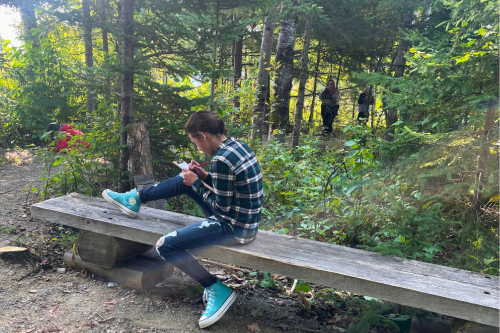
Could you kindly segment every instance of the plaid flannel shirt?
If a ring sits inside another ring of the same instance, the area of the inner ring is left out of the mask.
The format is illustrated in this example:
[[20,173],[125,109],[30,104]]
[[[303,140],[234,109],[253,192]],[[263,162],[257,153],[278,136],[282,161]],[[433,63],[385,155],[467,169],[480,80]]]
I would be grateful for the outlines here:
[[204,182],[213,187],[215,192],[210,191],[198,178],[193,184],[193,188],[214,211],[214,216],[220,223],[230,223],[233,228],[236,240],[240,243],[245,244],[250,242],[255,238],[258,231],[263,201],[263,182],[259,163],[255,155],[247,145],[231,137],[221,143],[218,148],[210,165],[211,170]]

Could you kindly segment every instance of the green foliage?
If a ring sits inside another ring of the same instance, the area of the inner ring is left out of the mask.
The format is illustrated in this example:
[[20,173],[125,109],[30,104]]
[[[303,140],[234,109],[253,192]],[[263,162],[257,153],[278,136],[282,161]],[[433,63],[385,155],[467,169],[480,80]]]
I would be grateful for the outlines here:
[[[63,149],[57,153],[51,150],[40,152],[44,166],[44,170],[40,179],[44,182],[44,188],[39,192],[43,199],[47,198],[52,194],[64,195],[72,192],[76,192],[93,196],[99,195],[103,189],[110,187],[112,183],[117,181],[118,175],[113,164],[116,160],[118,148],[114,143],[117,138],[116,134],[119,124],[115,123],[113,127],[101,128],[93,132],[88,133],[82,137],[70,137],[68,144],[68,148]],[[66,133],[62,132],[56,132],[55,139],[48,146],[53,147],[60,138],[64,138]],[[76,141],[80,139],[90,144],[90,149],[85,149],[83,145]],[[41,139],[45,139],[49,137],[47,132]]]
[[[265,198],[260,227],[282,233],[498,275],[499,259],[498,232],[498,131],[493,131],[486,142],[481,133],[485,119],[486,102],[497,98],[498,87],[494,80],[498,75],[498,1],[449,2],[415,3],[409,7],[403,2],[383,1],[375,4],[360,0],[305,2],[274,15],[275,20],[290,15],[298,17],[297,36],[301,36],[304,14],[313,14],[313,35],[305,110],[312,110],[314,122],[303,129],[300,145],[295,149],[271,139],[267,144],[248,140],[258,88],[256,84],[262,17],[270,1],[228,2],[228,7],[219,11],[218,46],[213,70],[213,46],[215,26],[215,6],[191,1],[137,1],[134,16],[134,120],[146,120],[148,124],[155,178],[161,181],[180,172],[171,162],[179,159],[203,161],[203,157],[184,134],[183,127],[192,112],[209,108],[211,80],[215,80],[214,111],[225,119],[229,134],[249,143],[258,156],[263,173]],[[119,164],[121,124],[120,113],[121,76],[128,68],[122,64],[122,52],[119,41],[124,37],[116,3],[105,1],[106,23],[99,22],[97,8],[93,10],[93,67],[84,67],[81,8],[79,2],[53,2],[37,10],[37,29],[30,32],[39,39],[35,44],[27,38],[22,46],[14,47],[0,39],[0,142],[2,146],[54,145],[61,133],[56,133],[54,142],[44,131],[49,122],[72,124],[85,133],[82,139],[90,144],[90,149],[66,149],[59,153],[47,150],[40,153],[44,163],[43,188],[27,190],[45,197],[75,192],[98,196],[104,188],[116,188],[120,181]],[[337,76],[343,89],[340,111],[335,123],[336,137],[327,143],[315,136],[319,121],[319,100],[312,106],[313,88],[319,94],[328,78]],[[357,96],[365,84],[373,84],[378,96],[370,121],[364,125],[354,121]],[[167,209],[197,216],[205,215],[186,195],[167,201]],[[406,75],[394,79],[394,52],[402,38],[410,44],[406,57]],[[242,36],[244,41],[243,77],[234,79],[232,44]],[[384,129],[383,112],[397,110],[398,119],[387,141],[377,136]],[[356,326],[360,332],[388,318],[372,309]],[[483,169],[486,176],[479,185],[474,181],[482,146],[489,152]],[[418,27],[406,31],[393,29],[408,12],[419,15],[413,19]],[[257,281],[262,286],[273,288],[277,284],[268,273],[261,272]],[[96,98],[96,110],[88,112],[86,104],[88,93]],[[472,192],[481,189],[485,202],[471,203]],[[294,62],[298,65],[303,38],[296,40]],[[106,54],[101,33],[108,31],[110,51]],[[268,66],[271,78],[275,76],[275,61],[273,56]],[[272,90],[268,103],[272,104],[275,97]],[[76,145],[76,138],[71,138],[70,146]],[[291,94],[297,91],[296,81]]]
[[[275,289],[276,287],[276,282],[277,282],[282,286],[280,282],[273,279],[273,277],[268,273],[263,271],[259,271],[257,272],[252,272],[248,275],[253,276],[255,276],[255,279],[250,280],[250,283],[258,284],[263,288],[268,288]],[[258,274],[261,276],[261,280],[257,280]]]

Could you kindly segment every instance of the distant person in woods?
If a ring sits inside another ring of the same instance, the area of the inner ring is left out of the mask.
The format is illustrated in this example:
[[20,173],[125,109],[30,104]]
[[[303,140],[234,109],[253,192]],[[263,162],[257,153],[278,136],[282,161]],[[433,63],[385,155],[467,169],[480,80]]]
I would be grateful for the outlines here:
[[338,114],[339,106],[340,94],[341,94],[340,90],[335,88],[335,83],[333,80],[329,80],[325,89],[320,95],[321,105],[321,115],[323,120],[324,132],[326,136],[332,133],[332,125],[335,118]]
[[[84,133],[78,130],[74,129],[71,125],[63,124],[51,123],[47,128],[46,132],[51,132],[51,138],[54,139],[54,132],[64,132],[68,134],[63,137],[60,137],[54,149],[57,153],[63,149],[68,147],[70,138],[76,136],[80,136],[84,134]],[[71,149],[75,147],[79,147],[87,149],[89,148],[89,144],[79,139],[75,140],[79,145],[74,145],[69,148]]]
[[192,198],[205,212],[209,217],[203,221],[171,232],[158,240],[156,248],[161,257],[196,280],[205,289],[203,298],[207,300],[207,306],[199,321],[199,327],[204,328],[216,323],[229,308],[236,298],[236,293],[211,274],[190,255],[186,250],[213,245],[247,244],[256,238],[259,226],[263,201],[263,182],[259,163],[254,153],[247,145],[232,137],[227,137],[227,130],[222,119],[217,114],[207,111],[199,111],[191,116],[185,126],[185,131],[197,148],[207,155],[213,156],[208,174],[196,161],[191,161],[187,168],[182,169],[182,174],[161,182],[155,186],[138,191],[134,189],[122,194],[105,189],[102,194],[104,199],[131,217],[137,217],[141,204],[160,199],[166,199],[184,194]]
[[359,95],[358,101],[359,109],[358,118],[357,118],[360,124],[364,121],[367,121],[369,117],[370,105],[374,105],[375,99],[372,93],[371,94],[371,89],[368,85],[364,91],[364,92]]

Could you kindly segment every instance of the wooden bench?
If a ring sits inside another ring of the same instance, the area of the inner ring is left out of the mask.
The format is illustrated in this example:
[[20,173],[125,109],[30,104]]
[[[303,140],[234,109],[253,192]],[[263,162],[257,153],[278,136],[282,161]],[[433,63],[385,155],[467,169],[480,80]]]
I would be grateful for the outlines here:
[[[250,244],[239,246],[217,246],[192,250],[193,254],[221,261],[274,273],[338,289],[378,298],[383,300],[439,313],[464,320],[492,326],[499,327],[500,294],[498,277],[427,263],[390,256],[383,256],[377,253],[330,244],[260,230],[257,238]],[[150,245],[154,245],[162,235],[202,220],[196,217],[144,207],[136,219],[129,217],[101,199],[72,193],[68,195],[31,205],[31,213],[34,218]]]

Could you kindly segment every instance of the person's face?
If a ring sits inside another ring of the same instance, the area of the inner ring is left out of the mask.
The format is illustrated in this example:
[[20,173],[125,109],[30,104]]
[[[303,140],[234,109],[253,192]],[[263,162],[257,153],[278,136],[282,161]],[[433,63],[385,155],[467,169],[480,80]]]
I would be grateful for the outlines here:
[[207,155],[212,156],[213,156],[214,152],[209,141],[209,137],[207,137],[211,134],[200,132],[197,138],[192,136],[191,134],[188,134],[191,141],[191,142],[197,146],[198,150]]
[[334,86],[334,84],[331,80],[329,83],[328,81],[328,86],[329,88],[333,88]]

